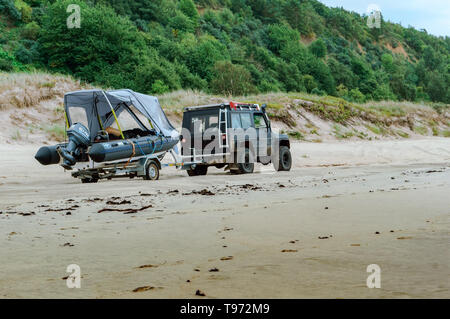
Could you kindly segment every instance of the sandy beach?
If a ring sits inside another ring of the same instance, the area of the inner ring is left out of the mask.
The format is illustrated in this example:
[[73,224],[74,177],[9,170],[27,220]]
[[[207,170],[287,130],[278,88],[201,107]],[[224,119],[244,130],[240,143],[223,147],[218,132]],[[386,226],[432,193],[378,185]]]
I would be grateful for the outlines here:
[[[292,146],[294,169],[287,173],[276,173],[271,166],[258,166],[255,174],[235,176],[213,168],[206,177],[188,177],[186,173],[172,168],[162,169],[160,181],[128,180],[101,181],[97,184],[82,184],[59,166],[44,167],[32,159],[39,145],[0,145],[0,297],[5,298],[450,298],[450,138],[426,138],[407,140],[318,143],[297,143]],[[71,264],[80,265],[82,278],[80,290],[66,287],[66,267]],[[381,267],[381,289],[368,289],[366,267],[375,263]],[[98,212],[105,208],[125,210]],[[198,289],[204,293],[204,297],[195,295]]]

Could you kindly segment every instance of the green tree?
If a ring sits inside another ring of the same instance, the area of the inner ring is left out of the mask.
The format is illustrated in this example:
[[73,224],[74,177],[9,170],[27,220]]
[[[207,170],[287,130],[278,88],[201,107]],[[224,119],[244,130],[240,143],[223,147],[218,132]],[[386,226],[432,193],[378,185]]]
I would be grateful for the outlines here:
[[40,27],[37,22],[33,21],[29,23],[25,25],[25,26],[22,30],[22,37],[26,39],[33,40],[37,40],[40,31]]
[[308,93],[310,93],[318,86],[313,76],[309,75],[304,75],[303,78],[303,82],[306,89]]
[[383,84],[378,86],[376,86],[378,87],[374,90],[372,95],[373,99],[378,101],[383,100],[396,100],[396,97],[391,90],[388,84]]
[[426,67],[430,70],[434,70],[439,67],[440,62],[441,60],[438,54],[431,46],[426,46],[423,53],[423,57],[425,64]]
[[21,17],[21,20],[26,23],[31,22],[32,14],[32,9],[25,1],[21,0],[14,0],[14,5],[20,13]]
[[388,73],[394,73],[396,69],[394,62],[394,60],[391,54],[386,53],[382,55],[381,60],[383,66]]
[[430,96],[431,100],[437,102],[437,101],[441,101],[448,102],[447,97],[448,92],[449,88],[448,83],[446,83],[446,80],[442,73],[438,72],[439,71],[434,71],[429,75],[429,79],[426,90],[426,93]]
[[0,13],[8,15],[10,17],[15,20],[20,20],[21,18],[21,13],[16,7],[13,0],[0,0]]
[[313,55],[314,55],[319,58],[323,58],[326,56],[327,52],[327,48],[325,43],[320,37],[319,39],[311,43],[309,49]]
[[0,47],[0,71],[7,71],[5,72],[13,71],[14,67],[14,59],[11,55],[6,52]]
[[342,98],[346,98],[348,95],[348,89],[344,86],[346,85],[341,84],[337,86],[336,91],[338,96]]
[[180,0],[178,7],[184,14],[190,18],[194,25],[195,26],[197,26],[199,18],[199,15],[196,7],[193,1],[191,0]]
[[352,101],[359,103],[361,103],[365,101],[365,97],[364,94],[359,91],[360,90],[356,88],[351,90],[350,89],[349,95],[349,99]]
[[[317,0],[75,0],[0,0],[0,46],[3,51],[0,63],[2,70],[28,70],[34,68],[44,68],[52,72],[64,72],[91,83],[112,87],[128,87],[145,92],[160,92],[182,88],[208,90],[217,75],[214,70],[218,61],[228,61],[231,65],[243,67],[250,75],[253,85],[260,91],[304,91],[341,96],[347,99],[360,99],[358,92],[363,94],[365,100],[377,99],[421,100],[448,103],[450,98],[449,37],[436,37],[423,31],[382,20],[382,29],[368,29],[365,17],[341,8],[329,8]],[[82,11],[82,29],[66,29],[67,4],[80,4]],[[317,39],[307,47],[303,44],[309,39]]]
[[[175,83],[177,79],[176,75],[169,63],[164,62],[155,51],[148,47],[146,37],[136,29],[134,25],[128,18],[117,15],[112,8],[101,5],[91,6],[80,0],[62,0],[54,3],[48,8],[48,12],[44,18],[39,40],[43,56],[51,70],[62,72],[69,72],[86,81],[113,87],[129,87],[133,89],[140,89],[144,92],[150,92],[152,84],[159,79],[163,80],[172,90],[180,87],[179,83]],[[74,3],[80,5],[83,15],[81,28],[68,29],[66,25],[66,9],[68,5]],[[147,78],[152,79],[147,83],[142,83],[144,69],[148,71]]]
[[299,33],[295,30],[292,29],[289,25],[283,24],[279,24],[277,25],[269,25],[267,33],[268,33],[268,46],[272,51],[277,53],[281,51],[288,43],[294,43],[299,41],[300,39]]
[[252,82],[252,79],[249,71],[248,71],[242,66],[238,65],[234,65],[228,61],[220,61],[215,64],[213,71],[214,75],[211,84],[211,89],[213,93],[223,94],[230,96],[234,95],[235,96],[246,95],[255,92],[255,88]]
[[212,69],[217,61],[225,60],[229,60],[229,56],[225,46],[216,39],[210,36],[202,36],[198,41],[194,41],[188,44],[184,56],[184,58],[188,67],[194,74],[198,74],[202,78],[211,80],[211,73]]
[[175,30],[185,32],[193,32],[195,28],[195,25],[191,19],[182,12],[181,11],[177,11],[175,16],[170,19],[169,21],[169,25]]
[[157,80],[153,83],[152,88],[152,93],[155,94],[161,94],[165,93],[169,91],[169,87],[161,80]]

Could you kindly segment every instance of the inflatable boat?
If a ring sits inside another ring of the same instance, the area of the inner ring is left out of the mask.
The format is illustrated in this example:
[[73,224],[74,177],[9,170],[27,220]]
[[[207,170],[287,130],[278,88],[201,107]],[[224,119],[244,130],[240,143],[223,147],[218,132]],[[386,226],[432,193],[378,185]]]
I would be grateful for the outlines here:
[[[78,163],[90,163],[89,172],[96,168],[93,163],[103,163],[105,167],[111,162],[124,160],[125,168],[136,159],[143,158],[159,161],[165,153],[175,148],[180,139],[179,134],[170,123],[160,105],[157,98],[128,90],[105,91],[101,90],[84,90],[68,93],[64,97],[64,103],[67,141],[53,146],[44,146],[39,149],[34,158],[43,165],[53,165],[60,164],[65,170],[73,170]],[[84,176],[83,172],[78,171],[73,177]],[[103,166],[97,166],[99,173]]]

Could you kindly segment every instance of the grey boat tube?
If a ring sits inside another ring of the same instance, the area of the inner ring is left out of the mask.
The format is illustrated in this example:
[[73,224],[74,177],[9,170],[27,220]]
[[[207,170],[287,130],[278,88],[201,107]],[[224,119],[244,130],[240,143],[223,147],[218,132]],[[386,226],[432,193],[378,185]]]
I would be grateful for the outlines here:
[[49,146],[44,146],[39,149],[35,156],[36,160],[43,165],[52,165],[59,164],[60,160],[60,156],[57,151],[57,148],[61,146],[64,147],[68,144],[57,144],[59,145]]
[[95,162],[99,163],[123,159],[127,159],[131,157],[139,157],[171,150],[179,142],[179,138],[175,139],[174,138],[158,135],[156,136],[148,136],[139,138],[106,142],[100,142],[92,145],[88,152],[89,157]]

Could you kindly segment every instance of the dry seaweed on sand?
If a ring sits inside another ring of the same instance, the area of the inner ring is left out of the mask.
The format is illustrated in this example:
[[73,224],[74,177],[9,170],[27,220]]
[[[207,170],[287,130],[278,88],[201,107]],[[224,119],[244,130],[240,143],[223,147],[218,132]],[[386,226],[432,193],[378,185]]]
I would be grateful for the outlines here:
[[17,215],[26,216],[31,216],[35,215],[35,212],[27,212],[25,213],[20,213]]
[[141,286],[143,287],[139,287],[132,290],[132,292],[142,292],[151,290],[155,289],[155,287],[149,286]]
[[243,189],[256,190],[260,190],[261,188],[262,187],[251,184],[246,184],[239,186]]
[[66,208],[49,208],[44,211],[49,212],[55,212],[68,211],[72,211],[77,210],[75,209],[80,207],[77,205],[73,205],[73,206]]
[[195,295],[200,296],[206,296],[206,294],[200,290],[197,290],[195,294]]
[[131,214],[139,212],[153,207],[153,205],[148,205],[137,209],[133,208],[120,209],[116,208],[104,208],[99,210],[98,213],[109,212],[122,212],[125,214]]
[[212,196],[216,194],[207,189],[202,189],[204,190],[196,191],[195,190],[189,193],[183,193],[183,195],[195,195]]
[[223,257],[219,259],[222,261],[226,261],[234,259],[233,258],[233,256],[226,256],[228,257]]
[[118,201],[110,200],[105,203],[108,205],[120,205],[131,204],[131,201],[127,200]]

